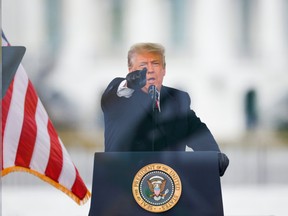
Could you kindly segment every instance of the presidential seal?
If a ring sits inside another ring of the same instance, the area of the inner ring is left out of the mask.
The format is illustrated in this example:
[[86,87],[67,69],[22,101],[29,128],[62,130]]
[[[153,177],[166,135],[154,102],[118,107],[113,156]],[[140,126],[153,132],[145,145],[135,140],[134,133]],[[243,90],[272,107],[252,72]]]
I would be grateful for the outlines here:
[[176,205],[179,200],[181,195],[182,189],[181,181],[177,173],[170,167],[164,164],[154,163],[146,166],[139,170],[135,176],[132,185],[132,190],[134,198],[139,205],[144,209],[151,212],[158,213],[166,211],[172,208]]

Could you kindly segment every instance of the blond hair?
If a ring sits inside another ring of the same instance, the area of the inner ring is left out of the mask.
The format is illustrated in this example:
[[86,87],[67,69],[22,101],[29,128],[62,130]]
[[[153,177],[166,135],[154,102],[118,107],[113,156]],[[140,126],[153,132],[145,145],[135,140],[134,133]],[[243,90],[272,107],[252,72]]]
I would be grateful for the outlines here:
[[137,43],[133,45],[132,45],[128,52],[128,66],[129,68],[132,67],[133,63],[132,62],[133,57],[135,54],[146,53],[153,53],[158,54],[161,56],[163,64],[164,69],[166,65],[165,58],[165,48],[161,44],[155,43]]

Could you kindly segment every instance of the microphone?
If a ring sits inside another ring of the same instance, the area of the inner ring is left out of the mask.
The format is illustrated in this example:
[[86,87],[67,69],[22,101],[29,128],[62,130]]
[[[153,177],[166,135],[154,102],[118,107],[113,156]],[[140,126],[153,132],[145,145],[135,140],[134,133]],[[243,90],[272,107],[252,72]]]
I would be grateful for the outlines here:
[[156,107],[156,103],[158,96],[159,93],[158,92],[157,87],[156,89],[155,85],[150,85],[148,89],[148,94],[150,95],[152,102],[152,110],[154,111]]
[[156,150],[155,149],[155,131],[157,128],[158,123],[157,116],[157,111],[155,112],[156,108],[157,109],[156,105],[156,101],[158,96],[157,94],[158,92],[155,86],[156,85],[150,85],[148,89],[148,93],[151,98],[152,102],[152,106],[153,122],[152,139],[152,151]]
[[148,93],[150,96],[153,101],[156,97],[156,89],[155,85],[150,85],[148,89]]

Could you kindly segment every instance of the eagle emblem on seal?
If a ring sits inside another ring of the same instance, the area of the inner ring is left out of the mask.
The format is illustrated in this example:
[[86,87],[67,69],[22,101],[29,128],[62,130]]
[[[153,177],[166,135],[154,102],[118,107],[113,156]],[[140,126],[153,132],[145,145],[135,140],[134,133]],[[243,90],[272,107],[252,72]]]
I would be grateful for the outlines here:
[[147,180],[147,182],[148,186],[151,193],[149,196],[149,197],[155,199],[153,200],[158,201],[165,198],[165,196],[169,193],[169,189],[167,189],[165,190],[166,183],[166,179],[160,176],[154,176]]

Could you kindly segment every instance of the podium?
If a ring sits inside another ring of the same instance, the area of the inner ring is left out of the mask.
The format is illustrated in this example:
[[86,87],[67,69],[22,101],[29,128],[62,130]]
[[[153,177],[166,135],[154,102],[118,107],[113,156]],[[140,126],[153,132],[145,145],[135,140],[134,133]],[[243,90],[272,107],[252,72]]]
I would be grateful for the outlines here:
[[223,209],[221,187],[218,163],[218,156],[217,152],[211,152],[109,152],[95,153],[94,158],[94,164],[92,190],[92,195],[89,216],[147,216],[151,215],[176,216],[224,216]]

